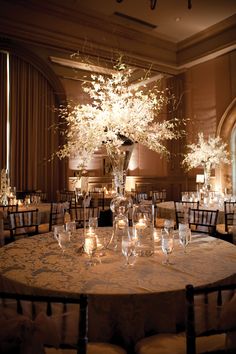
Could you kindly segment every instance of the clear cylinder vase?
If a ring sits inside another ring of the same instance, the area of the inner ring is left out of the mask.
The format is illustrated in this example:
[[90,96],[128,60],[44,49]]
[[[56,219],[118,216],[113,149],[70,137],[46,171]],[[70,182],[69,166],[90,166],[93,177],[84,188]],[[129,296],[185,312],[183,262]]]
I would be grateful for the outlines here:
[[[107,150],[108,154],[112,167],[113,180],[114,196],[110,204],[110,208],[113,214],[113,234],[110,246],[112,248],[116,251],[121,251],[121,243],[122,235],[129,226],[129,211],[132,204],[131,198],[128,197],[125,192],[126,172],[128,165],[129,159],[131,155],[132,149],[127,150],[124,144],[121,149],[117,150]],[[124,228],[122,227],[124,223]]]
[[133,148],[133,143],[127,143],[129,144],[124,143],[119,149],[106,149],[111,163],[112,168],[113,180],[114,192],[114,196],[111,202],[110,207],[113,214],[113,218],[119,214],[123,214],[127,216],[129,209],[131,206],[131,202],[130,198],[126,196],[125,191],[126,173]]
[[[113,212],[114,217],[119,214],[127,215],[130,207],[131,207],[131,200],[125,194],[125,185],[126,171],[125,171],[121,168],[122,169],[117,169],[117,167],[113,167],[113,182],[115,191],[114,192],[114,196],[110,204],[111,211]],[[119,156],[118,158],[122,159],[123,157]]]
[[206,164],[205,166],[204,164],[204,184],[203,188],[205,192],[210,191],[211,188],[210,183],[211,170],[211,166]]

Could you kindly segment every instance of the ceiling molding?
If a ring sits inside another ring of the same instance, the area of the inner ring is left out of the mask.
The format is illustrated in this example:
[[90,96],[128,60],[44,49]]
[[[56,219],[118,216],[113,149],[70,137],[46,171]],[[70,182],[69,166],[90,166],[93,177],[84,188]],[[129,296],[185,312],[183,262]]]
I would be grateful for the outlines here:
[[81,70],[108,75],[112,75],[112,74],[116,73],[116,71],[112,69],[100,66],[89,64],[81,62],[62,58],[51,56],[49,58],[53,64],[54,63],[55,63],[59,65],[68,67]]
[[0,0],[1,7],[0,20],[0,37],[21,41],[30,48],[32,44],[38,47],[61,51],[68,54],[68,58],[73,53],[79,51],[80,55],[94,59],[99,58],[111,64],[111,60],[115,60],[119,55],[123,55],[128,65],[149,70],[150,68],[155,75],[161,72],[170,75],[178,74],[187,68],[226,53],[235,49],[236,39],[236,15],[229,18],[201,33],[177,44],[159,38],[147,32],[143,32],[117,24],[113,18],[109,22],[92,13],[88,14],[70,9],[65,5],[57,5],[55,0],[44,2],[33,1],[26,5],[26,0],[10,1]]

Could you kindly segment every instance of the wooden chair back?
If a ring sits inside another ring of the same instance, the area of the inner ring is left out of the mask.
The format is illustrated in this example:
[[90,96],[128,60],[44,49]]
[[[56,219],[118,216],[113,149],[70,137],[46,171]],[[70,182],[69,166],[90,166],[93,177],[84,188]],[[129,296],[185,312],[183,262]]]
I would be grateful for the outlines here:
[[8,218],[10,234],[11,239],[14,240],[16,236],[30,236],[38,234],[38,227],[40,222],[38,209],[33,209],[35,210],[19,211],[14,212],[8,211]]
[[199,201],[195,202],[185,201],[175,201],[174,204],[175,210],[176,224],[176,228],[178,228],[179,224],[184,222],[188,223],[189,213],[189,208],[198,209],[199,209]]
[[90,217],[98,217],[99,219],[99,208],[97,207],[89,207],[77,206],[75,207],[71,207],[69,211],[71,219],[71,220],[76,222],[77,228],[79,228],[84,227],[84,223],[88,223]]
[[236,202],[226,201],[224,203],[224,209],[225,227],[225,231],[228,233],[232,233],[232,226],[235,224],[236,227]]
[[212,236],[216,236],[216,227],[219,210],[213,210],[195,209],[189,208],[189,225],[191,229],[191,230],[203,233],[207,233]]
[[49,229],[49,231],[52,231],[52,227],[55,225],[62,225],[64,222],[64,218],[66,210],[67,212],[68,210],[69,212],[70,204],[69,202],[64,202],[62,203],[51,203],[50,210]]
[[91,201],[90,203],[91,207],[98,207],[102,209],[103,211],[105,207],[105,198],[104,191],[100,192],[89,192],[89,196],[91,197]]
[[162,189],[164,190],[156,191],[151,191],[150,194],[152,197],[152,203],[154,204],[166,201],[167,197],[167,193],[166,190]]
[[[230,284],[226,285],[221,285],[212,287],[196,288],[191,285],[186,285],[186,354],[197,354],[196,345],[197,340],[200,337],[207,337],[227,333],[227,335],[236,331],[236,322],[229,318],[228,318],[230,307],[232,307],[232,317],[235,312],[236,298],[236,284]],[[224,353],[231,353],[231,351],[226,351],[225,349]]]
[[[53,320],[57,323],[51,330],[55,328],[58,332],[57,334],[59,347],[63,349],[74,349],[77,354],[86,354],[87,350],[88,314],[88,302],[87,295],[82,294],[75,298],[56,296],[48,296],[26,295],[0,292],[0,306],[3,312],[10,309],[15,311],[15,320],[20,322],[19,330],[22,330],[22,336],[24,336],[24,330],[28,333],[30,328],[24,328],[24,325],[37,323],[39,324],[33,328],[35,332],[40,323],[36,321],[39,316],[43,313],[47,321]],[[76,335],[72,337],[75,341],[71,342],[71,336],[66,336],[65,331],[69,329],[65,326],[69,322],[70,318],[73,318],[73,324],[76,325],[73,329]],[[1,328],[1,338],[4,338],[4,328]],[[49,345],[54,347],[54,343],[44,343],[46,347]],[[39,330],[42,336],[42,330],[39,326]],[[24,320],[28,318],[29,322]]]

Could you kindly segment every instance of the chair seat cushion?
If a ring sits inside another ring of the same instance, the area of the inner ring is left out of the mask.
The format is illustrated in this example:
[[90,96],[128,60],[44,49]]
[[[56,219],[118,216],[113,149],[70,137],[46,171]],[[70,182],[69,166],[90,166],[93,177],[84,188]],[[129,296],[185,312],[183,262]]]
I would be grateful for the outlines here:
[[48,233],[49,231],[49,223],[44,223],[46,224],[40,224],[38,227],[38,232],[41,233]]
[[233,225],[228,226],[228,232],[225,231],[225,224],[217,224],[216,229],[218,233],[227,235],[228,234],[232,233],[233,231]]
[[[126,354],[126,351],[122,348],[118,346],[112,344],[106,343],[88,343],[87,350],[87,354]],[[77,352],[76,350],[72,349],[59,349],[49,348],[45,348],[45,354],[76,354]]]
[[[186,340],[185,333],[181,333],[179,334],[160,334],[142,339],[136,345],[135,350],[136,354],[186,354]],[[225,334],[221,334],[217,335],[205,337],[201,337],[197,338],[196,344],[197,350],[197,354],[203,353],[209,351],[225,349]]]

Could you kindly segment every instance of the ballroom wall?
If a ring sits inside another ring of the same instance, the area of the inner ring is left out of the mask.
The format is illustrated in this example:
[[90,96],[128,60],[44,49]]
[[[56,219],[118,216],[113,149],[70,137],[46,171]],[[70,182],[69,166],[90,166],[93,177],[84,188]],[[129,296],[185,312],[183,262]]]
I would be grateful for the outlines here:
[[[0,40],[8,41],[8,45],[30,51],[42,61],[60,82],[64,92],[55,92],[59,95],[65,94],[66,98],[81,102],[86,100],[81,88],[81,75],[89,73],[80,73],[79,70],[56,64],[52,61],[52,57],[71,59],[71,55],[77,51],[82,52],[84,58],[95,59],[100,57],[109,61],[109,55],[113,56],[115,51],[114,46],[119,43],[117,50],[126,52],[130,61],[146,68],[153,63],[153,68],[157,71],[162,69],[170,75],[167,79],[167,86],[171,88],[179,100],[177,117],[189,118],[187,125],[187,136],[178,141],[173,141],[168,144],[171,154],[169,159],[162,158],[157,154],[140,145],[135,146],[130,163],[128,174],[131,181],[130,186],[135,184],[144,188],[166,188],[168,199],[178,199],[182,190],[196,188],[194,176],[202,170],[194,170],[186,173],[181,166],[181,154],[185,152],[186,144],[195,141],[198,132],[202,131],[206,134],[215,134],[219,129],[222,117],[236,95],[236,50],[232,51],[207,61],[201,60],[200,64],[193,64],[195,59],[198,59],[197,50],[192,51],[186,49],[192,61],[190,65],[181,65],[185,69],[180,70],[174,69],[174,65],[180,64],[177,58],[187,59],[177,55],[176,46],[150,37],[146,33],[138,36],[136,31],[131,31],[129,35],[119,28],[121,39],[114,39],[115,30],[111,33],[105,32],[105,22],[97,31],[98,26],[95,18],[87,18],[80,14],[76,14],[79,20],[75,20],[74,13],[62,12],[60,8],[53,12],[50,5],[35,1],[34,6],[30,6],[26,9],[20,1],[10,2],[0,0],[1,5],[0,24]],[[94,160],[90,166],[91,181],[95,184],[105,183],[111,178],[104,174],[104,155],[100,158]],[[74,168],[71,164],[67,174],[67,179],[75,174]],[[60,183],[59,188],[68,188],[68,180]],[[204,47],[204,39],[198,43],[198,50]],[[226,142],[230,143],[230,131],[224,138]],[[232,173],[227,168],[226,173],[229,181]],[[224,38],[220,33],[214,36],[214,44],[218,37]],[[195,43],[190,41],[185,47],[191,48]],[[208,54],[206,45],[204,53]],[[30,55],[28,61],[33,61]]]
[[[191,120],[187,126],[187,140],[190,144],[196,138],[197,132],[203,131],[207,136],[208,134],[215,135],[216,133],[220,134],[224,140],[228,145],[230,152],[230,145],[231,135],[229,130],[226,137],[221,131],[221,119],[236,96],[236,50],[228,54],[223,55],[213,60],[208,61],[199,65],[194,66],[185,72],[186,114]],[[221,169],[222,180],[229,181],[232,179],[231,165]],[[196,170],[191,170],[189,174],[190,179],[194,177]],[[230,189],[231,187],[230,183],[224,182],[226,187]],[[236,122],[236,116],[233,121]],[[232,156],[230,157],[233,159],[236,157]]]
[[[180,101],[181,110],[178,117],[189,119],[186,126],[187,136],[179,141],[174,141],[169,145],[172,155],[170,159],[167,159],[154,152],[150,151],[145,147],[140,145],[135,146],[130,162],[128,176],[133,176],[140,183],[167,189],[169,198],[179,198],[180,192],[186,189],[196,189],[195,178],[196,173],[202,173],[201,169],[192,170],[187,173],[180,166],[182,158],[181,154],[185,152],[186,145],[196,141],[198,132],[202,132],[206,135],[215,135],[222,116],[236,95],[236,51],[194,66],[188,69],[183,73],[175,76],[171,78],[170,87]],[[83,96],[81,93],[80,83],[64,79],[62,82],[68,97],[75,99],[83,100]],[[103,173],[102,159],[100,164],[96,160],[96,171],[91,172],[91,176],[95,175],[99,177],[98,182],[102,181]],[[230,135],[227,142],[230,146]]]

